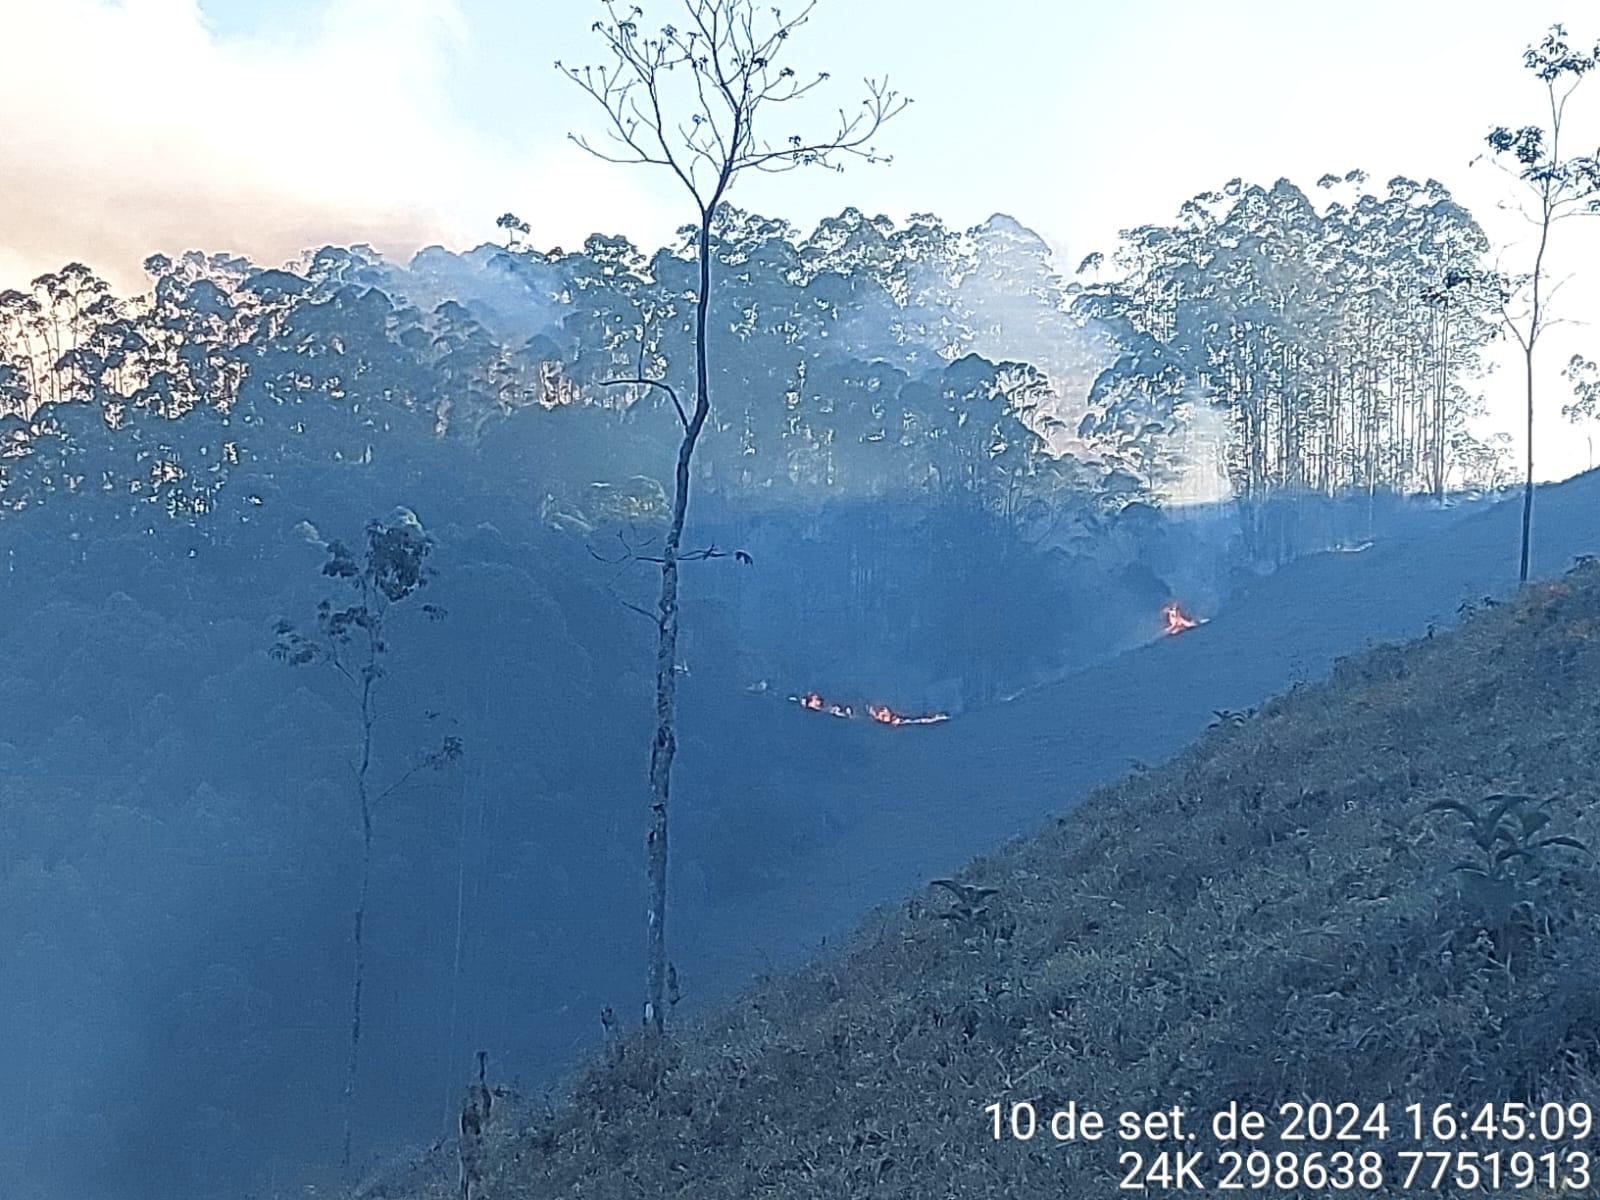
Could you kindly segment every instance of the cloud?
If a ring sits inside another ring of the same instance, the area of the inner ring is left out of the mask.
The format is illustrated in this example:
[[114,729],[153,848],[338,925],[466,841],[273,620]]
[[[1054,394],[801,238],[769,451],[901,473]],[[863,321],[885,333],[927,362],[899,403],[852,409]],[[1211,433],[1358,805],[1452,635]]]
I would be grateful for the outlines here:
[[571,240],[597,219],[620,219],[633,199],[627,182],[562,147],[514,144],[469,127],[453,110],[446,82],[470,35],[454,0],[331,0],[308,27],[249,39],[223,38],[210,28],[196,0],[0,0],[0,24],[8,39],[7,69],[0,75],[0,177],[8,181],[0,200],[0,285],[8,286],[74,259],[90,263],[124,287],[138,279],[138,265],[148,253],[202,247],[277,262],[326,241],[364,241],[400,253],[432,241],[476,241],[492,233],[492,221],[507,205]]

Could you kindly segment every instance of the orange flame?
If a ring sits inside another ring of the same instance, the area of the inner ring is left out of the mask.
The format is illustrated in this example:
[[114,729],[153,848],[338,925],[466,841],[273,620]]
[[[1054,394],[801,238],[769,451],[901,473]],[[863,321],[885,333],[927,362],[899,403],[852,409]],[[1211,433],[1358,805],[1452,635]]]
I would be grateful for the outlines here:
[[1179,634],[1195,628],[1202,622],[1190,617],[1183,612],[1177,602],[1169,602],[1162,610],[1165,623],[1165,634],[1170,636]]
[[948,714],[939,712],[910,716],[898,713],[885,705],[869,705],[867,710],[871,718],[878,723],[892,726],[936,724],[950,719]]
[[[933,712],[917,715],[902,714],[885,705],[867,704],[866,713],[874,723],[891,726],[936,724],[949,720],[949,714],[942,712]],[[852,706],[828,700],[815,691],[789,697],[794,702],[809,711],[823,713],[840,719],[853,719],[857,714]]]
[[848,706],[826,700],[814,691],[790,698],[809,711],[821,712],[835,717],[848,719],[854,715],[852,709]]

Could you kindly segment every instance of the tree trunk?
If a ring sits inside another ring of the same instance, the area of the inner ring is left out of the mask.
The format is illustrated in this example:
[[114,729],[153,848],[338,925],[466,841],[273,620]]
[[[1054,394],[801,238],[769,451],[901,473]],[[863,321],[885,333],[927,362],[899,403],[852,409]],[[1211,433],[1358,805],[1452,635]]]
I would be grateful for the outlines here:
[[709,412],[707,354],[706,342],[710,277],[710,230],[716,199],[703,210],[699,234],[699,291],[696,310],[696,392],[694,410],[686,425],[677,456],[672,510],[662,554],[662,583],[658,609],[658,646],[656,680],[656,728],[650,754],[650,814],[647,838],[647,986],[643,1022],[648,1032],[658,1037],[664,1033],[666,980],[668,968],[665,940],[671,771],[676,753],[676,664],[679,627],[679,555],[689,499],[692,456]]
[[1526,465],[1521,524],[1521,537],[1519,582],[1526,583],[1529,577],[1531,525],[1534,495],[1534,360],[1533,345],[1530,341],[1525,353],[1527,417],[1526,426]]
[[367,777],[371,759],[372,732],[375,719],[372,709],[373,655],[369,659],[362,692],[363,741],[361,759],[357,773],[357,787],[362,827],[362,855],[360,881],[353,922],[353,965],[351,1037],[343,1097],[344,1118],[341,1166],[347,1169],[352,1159],[353,1125],[360,1039],[362,1031],[364,972],[364,929],[370,886],[372,862],[373,825]]
[[342,1166],[348,1167],[352,1156],[353,1122],[359,1046],[362,1029],[362,1003],[364,980],[364,946],[363,937],[371,870],[372,848],[371,823],[364,806],[363,812],[364,832],[361,880],[353,927],[354,955],[351,1038],[344,1092],[344,1117]]

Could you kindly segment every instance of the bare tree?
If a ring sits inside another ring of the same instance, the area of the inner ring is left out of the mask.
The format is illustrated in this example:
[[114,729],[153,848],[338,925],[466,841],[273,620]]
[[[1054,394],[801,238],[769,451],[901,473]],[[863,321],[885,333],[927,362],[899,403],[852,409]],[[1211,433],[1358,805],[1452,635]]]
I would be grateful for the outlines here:
[[1544,87],[1548,109],[1546,123],[1513,129],[1497,126],[1486,138],[1495,161],[1518,180],[1523,190],[1517,208],[1535,231],[1533,259],[1528,270],[1502,279],[1501,319],[1523,353],[1526,395],[1526,450],[1519,575],[1524,583],[1529,577],[1534,481],[1534,437],[1535,357],[1539,341],[1552,324],[1550,301],[1561,283],[1551,279],[1550,253],[1554,226],[1572,217],[1595,213],[1600,195],[1600,161],[1593,155],[1563,157],[1562,140],[1570,98],[1600,60],[1600,50],[1574,51],[1562,26],[1555,25],[1538,44],[1525,50],[1524,63]]
[[679,567],[694,453],[710,411],[707,351],[707,325],[712,283],[712,227],[715,214],[739,177],[749,171],[781,172],[812,165],[842,169],[843,160],[887,161],[872,145],[878,130],[909,103],[883,81],[866,80],[867,96],[854,114],[843,109],[820,137],[783,129],[780,141],[769,141],[764,130],[829,79],[826,72],[802,76],[781,61],[793,34],[809,21],[814,2],[790,17],[749,0],[683,0],[684,24],[665,24],[653,35],[641,31],[642,10],[602,0],[605,16],[593,26],[610,59],[597,66],[555,66],[597,102],[607,119],[602,142],[572,134],[579,147],[608,162],[662,168],[673,176],[692,199],[698,221],[698,288],[694,323],[695,395],[689,408],[668,383],[642,377],[610,381],[662,389],[670,398],[683,431],[676,459],[672,503],[660,564],[661,586],[657,607],[656,724],[650,751],[650,814],[647,838],[647,980],[643,1023],[654,1036],[663,1033],[668,970],[665,935],[670,784],[676,745],[676,650],[679,632]]

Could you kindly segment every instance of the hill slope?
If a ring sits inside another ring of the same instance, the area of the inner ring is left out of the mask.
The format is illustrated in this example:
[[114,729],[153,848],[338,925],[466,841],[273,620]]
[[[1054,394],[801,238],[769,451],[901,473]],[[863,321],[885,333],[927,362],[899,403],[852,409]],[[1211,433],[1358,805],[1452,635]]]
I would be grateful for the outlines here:
[[[786,978],[769,980],[683,1034],[659,1090],[643,1086],[646,1055],[632,1044],[581,1078],[571,1104],[552,1114],[503,1110],[493,1136],[495,1196],[881,1197],[1078,1195],[1116,1180],[1116,1149],[990,1143],[982,1107],[1001,1098],[1119,1108],[1267,1103],[1287,1098],[1470,1102],[1591,1095],[1600,1070],[1600,885],[1583,853],[1549,846],[1513,863],[1504,886],[1479,885],[1451,868],[1473,852],[1458,814],[1428,812],[1440,800],[1480,807],[1491,792],[1524,792],[1546,801],[1550,832],[1600,845],[1593,736],[1600,714],[1600,572],[1588,565],[1478,614],[1458,631],[1374,650],[1338,666],[1329,685],[1295,688],[1240,725],[1228,720],[1170,763],[1094,793],[1079,813],[971,865],[962,880],[997,892],[967,912],[949,891],[934,888],[872,919],[847,949]],[[438,1171],[452,1152],[442,1147],[403,1194],[444,1195]]]
[[[1414,637],[1455,624],[1460,605],[1513,589],[1520,505],[1514,499],[1357,553],[1329,553],[1298,561],[1258,581],[1199,630],[1145,645],[1003,704],[968,713],[943,726],[887,731],[791,710],[774,716],[769,702],[688,691],[674,850],[678,863],[709,887],[678,885],[677,966],[699,1000],[706,981],[735,980],[800,961],[824,939],[843,936],[869,911],[1037,826],[1094,788],[1121,776],[1134,760],[1156,764],[1203,733],[1217,708],[1243,709],[1301,682],[1323,679],[1335,660],[1382,640]],[[1600,471],[1539,490],[1535,532],[1535,572],[1559,573],[1580,553],[1600,549]]]

